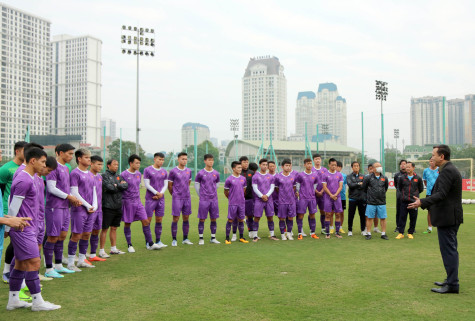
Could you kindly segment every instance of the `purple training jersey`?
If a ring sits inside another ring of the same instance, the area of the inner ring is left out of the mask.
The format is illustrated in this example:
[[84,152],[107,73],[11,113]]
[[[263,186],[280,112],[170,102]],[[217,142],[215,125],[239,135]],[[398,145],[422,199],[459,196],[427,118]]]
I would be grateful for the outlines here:
[[132,173],[128,170],[126,170],[121,173],[121,177],[128,183],[128,188],[122,192],[122,196],[124,200],[136,200],[140,201],[140,193],[141,173],[138,171]]
[[[158,192],[160,192],[164,187],[165,181],[168,177],[167,172],[164,168],[157,169],[152,165],[144,169],[144,179],[146,179],[150,180],[150,186]],[[145,197],[146,200],[152,200],[155,195],[150,191],[147,189]]]
[[16,170],[12,178],[12,181],[16,178],[18,174],[26,168],[26,166],[23,162]]
[[322,187],[323,178],[326,173],[328,173],[328,171],[325,167],[321,166],[320,169],[316,169],[315,167],[312,167],[312,171],[313,173],[317,173],[317,182],[319,185],[317,188],[318,191],[321,191]]
[[[260,173],[261,172],[257,172],[253,175],[252,179],[252,183],[253,185],[257,185],[258,191],[264,195],[265,195],[270,191],[272,183],[273,185],[274,183],[274,176],[268,173],[264,174]],[[261,199],[255,194],[254,193],[254,198],[257,199]],[[269,201],[272,201],[272,193],[269,197]]]
[[182,170],[176,167],[169,172],[168,180],[173,183],[173,192],[172,197],[176,199],[191,199],[189,185],[191,178],[191,171],[189,168],[185,168]]
[[292,170],[287,176],[282,172],[275,176],[275,187],[279,189],[278,194],[279,192],[279,197],[278,201],[279,205],[288,204],[295,204],[295,194],[294,187],[296,183],[296,173]]
[[39,208],[39,219],[44,220],[45,212],[45,184],[42,176],[35,175],[35,181],[37,188],[37,192]]
[[340,181],[342,184],[343,180],[343,177],[341,173],[337,171],[335,173],[327,172],[324,176],[323,174],[322,183],[326,183],[327,187],[330,192],[330,193],[335,194],[340,186]]
[[207,201],[217,200],[217,185],[220,181],[220,176],[219,172],[213,169],[210,173],[205,169],[201,169],[196,176],[195,181],[200,184],[199,190],[199,194],[200,200]]
[[[95,180],[94,176],[89,170],[83,171],[76,167],[70,174],[70,187],[78,187],[78,191],[80,196],[88,203],[92,206],[93,202],[93,189],[95,185]],[[72,212],[80,208],[72,207]]]
[[318,180],[317,173],[313,171],[309,174],[304,171],[297,174],[296,182],[300,184],[299,196],[301,200],[311,200],[315,199],[315,188],[319,188],[318,184]]
[[238,206],[245,205],[244,189],[247,185],[246,177],[242,176],[237,176],[231,175],[226,179],[225,183],[224,188],[229,190],[229,195],[228,197],[229,205],[234,206]]
[[102,213],[102,178],[101,174],[97,173],[99,174],[94,175],[94,184],[96,188],[97,204],[97,208],[96,212],[98,212]]
[[[57,168],[50,173],[46,178],[47,181],[56,181],[56,188],[69,195],[70,193],[70,179],[69,170],[67,166],[63,165],[58,162]],[[46,208],[59,208],[64,209],[69,208],[69,200],[60,198],[48,192],[48,189],[46,195]]]
[[29,217],[33,219],[29,223],[30,226],[26,226],[23,231],[25,233],[31,233],[35,235],[37,234],[38,224],[38,217],[39,207],[37,185],[36,178],[25,171],[20,171],[13,182],[11,187],[10,200],[9,206],[10,205],[15,195],[23,198],[23,200],[18,213],[17,212],[17,217]]

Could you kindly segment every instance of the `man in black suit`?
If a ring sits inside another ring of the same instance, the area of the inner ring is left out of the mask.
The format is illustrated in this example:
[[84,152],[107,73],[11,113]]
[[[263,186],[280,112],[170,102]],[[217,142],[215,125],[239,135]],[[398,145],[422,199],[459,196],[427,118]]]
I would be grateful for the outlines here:
[[437,227],[440,251],[447,274],[447,278],[442,282],[434,282],[441,288],[431,288],[432,291],[438,293],[459,293],[459,281],[458,277],[459,257],[457,249],[457,234],[460,224],[463,223],[463,211],[461,203],[462,195],[462,178],[460,173],[457,169],[450,161],[450,148],[446,145],[438,145],[433,147],[432,157],[439,169],[439,176],[436,181],[431,196],[420,200],[417,197],[415,202],[409,204],[408,208],[413,209],[419,207],[430,209],[432,225]]

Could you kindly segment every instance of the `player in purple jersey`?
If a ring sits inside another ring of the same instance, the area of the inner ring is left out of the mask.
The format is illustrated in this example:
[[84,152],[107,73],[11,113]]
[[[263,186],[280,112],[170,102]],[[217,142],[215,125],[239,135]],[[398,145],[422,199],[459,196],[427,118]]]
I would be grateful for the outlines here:
[[[274,161],[270,160],[269,162],[268,160],[268,173],[274,177],[278,174],[277,169],[276,163]],[[276,217],[278,214],[278,192],[275,188],[272,196],[274,207],[274,212]]]
[[[79,166],[70,172],[70,184],[71,194],[81,201],[81,206],[71,208],[70,212],[71,216],[71,237],[68,246],[68,263],[67,268],[76,272],[80,272],[79,267],[88,268],[96,267],[85,262],[87,250],[89,243],[89,238],[93,228],[93,224],[95,220],[97,207],[98,206],[94,175],[87,169],[91,164],[91,152],[85,149],[81,148],[75,151],[76,164]],[[74,265],[75,257],[78,246],[79,242],[79,258],[77,266]]]
[[[47,154],[39,148],[30,148],[26,153],[25,157],[27,165],[12,183],[8,213],[10,216],[27,217],[31,218],[30,225],[24,228],[23,231],[14,230],[10,230],[10,237],[15,249],[15,266],[10,275],[10,280],[9,284],[10,288],[7,310],[13,310],[19,308],[31,307],[33,311],[55,310],[61,308],[61,306],[44,301],[41,294],[41,289],[39,277],[40,259],[39,251],[37,242],[38,214],[39,210],[37,186],[35,182],[35,175],[40,173],[45,166]],[[32,304],[19,300],[19,292],[24,278],[32,296],[33,302]]]
[[298,236],[298,240],[303,240],[303,218],[308,208],[309,215],[308,219],[312,239],[320,239],[315,233],[316,225],[316,220],[315,215],[317,211],[316,198],[316,190],[318,186],[318,182],[317,173],[312,171],[312,160],[308,158],[304,160],[304,165],[305,171],[298,173],[296,180],[298,191],[299,199],[297,206],[297,216]]
[[186,167],[187,163],[187,153],[182,152],[177,155],[178,159],[178,166],[169,171],[168,188],[169,192],[172,196],[172,213],[173,219],[171,227],[172,237],[172,246],[177,246],[177,240],[176,238],[178,226],[178,222],[181,214],[183,217],[183,225],[182,223],[183,239],[182,244],[193,245],[193,243],[188,239],[189,227],[189,216],[192,212],[191,203],[191,197],[189,187],[191,183],[191,170]]
[[[46,183],[47,187],[46,194],[45,217],[46,232],[47,238],[43,249],[46,267],[45,277],[59,278],[64,277],[58,273],[73,273],[75,272],[62,267],[63,244],[69,229],[70,217],[69,206],[80,206],[81,202],[70,193],[70,183],[69,170],[66,164],[70,162],[74,155],[74,147],[69,144],[59,144],[55,149],[58,165],[59,166],[46,177]],[[53,270],[53,252],[55,257],[55,265]]]
[[331,217],[335,212],[335,222],[336,228],[335,235],[338,239],[343,237],[340,235],[341,217],[342,209],[341,198],[340,193],[343,187],[343,177],[340,172],[336,171],[337,165],[336,159],[332,158],[329,161],[329,166],[330,170],[323,176],[323,180],[322,182],[325,193],[324,197],[325,197],[324,203],[325,213],[325,225],[326,239],[330,238],[330,221]]
[[259,162],[260,171],[255,173],[252,178],[252,186],[254,193],[254,223],[252,233],[253,242],[259,241],[258,235],[259,223],[265,209],[271,240],[278,240],[274,234],[274,223],[273,219],[274,213],[273,193],[275,188],[274,182],[274,178],[271,174],[267,173],[268,163],[267,159],[261,159]]
[[228,200],[228,219],[226,225],[226,237],[225,244],[231,244],[229,237],[233,221],[236,219],[238,220],[238,227],[240,235],[239,241],[243,243],[250,243],[244,237],[245,200],[245,193],[247,185],[246,178],[241,175],[242,169],[241,163],[237,161],[232,161],[231,166],[233,173],[226,179],[224,187],[224,194]]
[[122,202],[122,210],[123,214],[122,219],[124,223],[124,232],[128,246],[128,253],[135,253],[135,250],[132,245],[131,238],[131,231],[130,227],[133,222],[137,221],[141,221],[142,225],[142,228],[146,243],[146,248],[149,250],[157,250],[161,248],[153,242],[151,232],[150,226],[145,209],[141,201],[140,194],[141,174],[139,170],[140,169],[141,159],[138,155],[133,154],[128,158],[129,168],[121,173],[121,177],[128,183],[128,188],[122,192],[123,201]]
[[198,216],[199,222],[198,226],[199,236],[199,246],[204,244],[203,234],[205,221],[209,212],[210,216],[210,222],[211,238],[210,243],[216,244],[220,244],[220,242],[216,240],[216,235],[217,225],[216,221],[219,216],[219,207],[217,195],[217,190],[219,186],[220,178],[219,172],[213,169],[214,161],[213,155],[209,154],[205,154],[204,157],[205,168],[198,172],[195,178],[195,188],[196,192],[199,197],[199,203]]
[[[290,159],[284,159],[282,162],[282,168],[283,172],[279,173],[275,177],[274,183],[279,195],[279,208],[278,210],[279,224],[282,240],[293,240],[292,232],[293,224],[293,219],[296,215],[296,205],[295,201],[296,191],[296,173],[292,169],[292,165]],[[287,226],[287,233],[286,231]]]
[[102,227],[103,216],[102,207],[102,177],[100,173],[103,167],[103,159],[99,156],[95,155],[91,157],[91,162],[90,171],[94,176],[94,184],[96,192],[97,200],[97,209],[95,213],[94,212],[95,217],[93,222],[92,231],[89,242],[90,242],[90,253],[89,262],[96,262],[105,261],[107,260],[96,255],[97,248],[99,244],[99,235],[101,231]]
[[165,156],[163,153],[154,153],[154,164],[148,167],[144,171],[144,184],[147,190],[145,197],[145,208],[149,223],[151,223],[153,215],[155,214],[155,225],[156,243],[159,248],[168,247],[161,241],[162,227],[162,221],[165,211],[165,199],[164,194],[168,186],[168,175],[166,170],[162,168]]
[[322,183],[322,177],[329,171],[321,165],[321,155],[317,153],[313,155],[314,167],[311,169],[318,174],[318,186],[316,192],[316,198],[318,210],[320,211],[320,219],[322,231],[322,234],[325,234],[325,222],[324,199],[324,192]]

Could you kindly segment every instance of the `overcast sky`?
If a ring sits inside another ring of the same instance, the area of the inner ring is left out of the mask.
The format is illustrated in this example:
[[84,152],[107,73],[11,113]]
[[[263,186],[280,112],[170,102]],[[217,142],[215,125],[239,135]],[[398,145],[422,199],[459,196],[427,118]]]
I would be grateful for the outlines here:
[[288,112],[288,135],[295,131],[295,106],[298,91],[317,90],[318,83],[331,82],[337,84],[340,95],[347,99],[348,121],[348,145],[361,149],[361,112],[365,112],[365,150],[375,158],[379,153],[378,145],[380,134],[380,106],[374,95],[374,79],[389,82],[389,100],[384,104],[386,136],[390,144],[394,144],[393,129],[398,128],[406,143],[410,143],[410,98],[428,95],[445,95],[449,99],[475,93],[475,1],[262,1],[258,0],[220,1],[169,1],[109,1],[3,0],[9,4],[52,21],[52,34],[92,35],[102,40],[102,115],[115,119],[123,131],[123,139],[135,140],[135,100],[136,62],[133,56],[121,55],[121,25],[137,25],[156,29],[156,56],[141,59],[140,73],[141,143],[148,153],[160,150],[179,150],[181,138],[180,130],[183,123],[191,121],[209,125],[212,137],[230,139],[229,118],[241,118],[241,79],[250,57],[268,55],[279,57],[287,80]]

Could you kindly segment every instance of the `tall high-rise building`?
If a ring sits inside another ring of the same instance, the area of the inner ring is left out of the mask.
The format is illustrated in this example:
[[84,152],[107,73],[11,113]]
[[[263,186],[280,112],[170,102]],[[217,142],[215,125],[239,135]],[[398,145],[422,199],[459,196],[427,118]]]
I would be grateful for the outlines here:
[[245,71],[242,81],[242,122],[243,126],[242,131],[244,140],[259,140],[263,137],[268,140],[272,132],[273,139],[280,140],[285,140],[287,136],[287,92],[286,79],[283,72],[284,68],[277,57],[264,56],[264,57],[251,58]]
[[52,38],[53,59],[52,74],[53,79],[52,94],[52,134],[65,135],[82,135],[82,142],[94,146],[100,146],[101,140],[101,69],[102,65],[101,56],[102,41],[91,36],[81,36],[59,35]]
[[475,94],[468,94],[470,95],[465,95],[464,110],[464,143],[466,144],[475,145]]
[[316,94],[312,91],[307,91],[303,92],[299,92],[297,99],[295,113],[296,131],[295,133],[297,137],[301,138],[301,140],[305,140],[305,124],[307,127],[307,136],[310,140],[312,136],[316,135],[317,115],[317,105]]
[[116,139],[117,139],[117,124],[115,120],[107,118],[102,118],[101,123],[101,135],[103,135],[104,131],[104,126],[106,129],[106,135],[104,136],[110,137],[110,138],[112,141]]
[[317,123],[319,126],[319,134],[327,134],[335,141],[343,145],[347,145],[347,116],[346,99],[339,95],[337,87],[334,83],[321,83],[318,88],[317,97],[317,109],[316,113]]
[[[415,98],[411,98],[411,137],[412,145],[439,144],[443,142],[443,101],[445,97],[441,96],[436,97],[426,96],[427,97]],[[446,121],[446,130],[448,127]],[[446,131],[446,139],[447,137],[447,129]],[[447,115],[447,109],[446,111],[446,117]]]
[[198,145],[207,140],[210,140],[210,131],[208,126],[198,123],[193,123],[189,122],[182,125],[182,149],[194,145],[194,134],[195,128],[197,135],[197,145]]
[[447,130],[448,130],[446,143],[453,145],[463,145],[465,141],[464,132],[464,99],[452,99],[446,101],[447,111]]
[[13,148],[15,141],[24,140],[28,125],[32,135],[45,135],[50,132],[51,70],[50,21],[7,5],[0,3],[2,25],[1,30],[2,43],[1,58],[1,76],[0,85],[1,95],[0,106],[1,110],[0,133],[0,147],[6,157],[14,157]]

